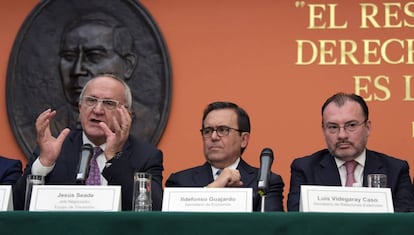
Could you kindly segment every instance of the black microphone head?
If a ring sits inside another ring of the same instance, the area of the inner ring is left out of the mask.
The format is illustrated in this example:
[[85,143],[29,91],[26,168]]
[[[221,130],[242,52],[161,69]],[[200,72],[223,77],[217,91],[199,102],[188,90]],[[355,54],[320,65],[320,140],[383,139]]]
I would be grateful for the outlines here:
[[78,184],[83,184],[87,177],[89,173],[89,162],[91,158],[93,155],[94,149],[93,151],[93,146],[90,144],[85,144],[81,146],[81,148],[79,152],[79,158],[78,162],[77,171],[76,180]]
[[271,148],[264,148],[261,153],[260,156],[260,166],[258,178],[258,188],[263,194],[267,190],[270,178],[271,166],[273,162],[274,158],[273,151]]
[[270,157],[273,161],[274,157],[273,150],[270,148],[264,148],[261,153],[260,156],[260,157],[265,156],[267,156]]

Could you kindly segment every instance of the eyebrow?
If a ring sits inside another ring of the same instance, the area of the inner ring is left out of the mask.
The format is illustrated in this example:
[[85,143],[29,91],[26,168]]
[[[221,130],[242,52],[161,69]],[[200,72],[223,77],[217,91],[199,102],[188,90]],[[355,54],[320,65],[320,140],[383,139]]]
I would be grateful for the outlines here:
[[[350,123],[353,122],[358,122],[358,120],[353,119],[355,120],[350,120],[345,122],[344,124]],[[338,123],[334,122],[326,122],[326,124],[333,124],[340,125]]]

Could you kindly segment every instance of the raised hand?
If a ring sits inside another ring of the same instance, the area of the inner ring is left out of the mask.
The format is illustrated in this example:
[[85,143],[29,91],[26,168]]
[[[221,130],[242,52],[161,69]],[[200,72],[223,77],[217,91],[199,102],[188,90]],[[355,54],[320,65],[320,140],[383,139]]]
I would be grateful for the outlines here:
[[37,134],[37,142],[39,146],[40,150],[39,161],[45,166],[52,166],[55,162],[59,155],[63,142],[69,133],[71,131],[67,128],[63,129],[57,138],[56,138],[51,135],[50,126],[50,121],[54,118],[56,114],[55,110],[48,109],[41,113],[36,120],[35,126]]
[[113,131],[104,122],[100,122],[99,124],[105,132],[106,137],[106,141],[105,156],[108,161],[113,158],[116,153],[122,151],[124,145],[127,140],[129,135],[132,122],[132,118],[130,112],[122,105],[117,108],[117,112],[119,113],[119,118],[117,118],[117,115],[113,115],[112,119],[113,125]]

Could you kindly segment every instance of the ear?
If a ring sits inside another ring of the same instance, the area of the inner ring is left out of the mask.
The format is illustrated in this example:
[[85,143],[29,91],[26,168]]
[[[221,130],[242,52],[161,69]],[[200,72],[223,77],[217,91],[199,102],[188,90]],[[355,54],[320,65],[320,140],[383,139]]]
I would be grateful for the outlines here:
[[250,133],[246,132],[243,132],[241,136],[242,140],[241,144],[241,148],[246,148],[248,144],[250,136]]
[[128,80],[130,79],[133,72],[138,63],[138,59],[136,55],[137,54],[132,53],[128,53],[124,58],[125,62],[125,70],[124,75],[123,73],[125,79]]
[[372,129],[371,125],[371,121],[369,120],[367,120],[366,125],[367,132],[367,136],[369,136],[371,131],[371,127]]

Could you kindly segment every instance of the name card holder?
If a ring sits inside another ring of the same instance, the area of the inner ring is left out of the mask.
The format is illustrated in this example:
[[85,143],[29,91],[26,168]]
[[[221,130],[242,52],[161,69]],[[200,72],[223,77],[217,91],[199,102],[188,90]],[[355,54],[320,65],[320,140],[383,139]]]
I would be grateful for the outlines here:
[[12,211],[13,209],[13,202],[12,193],[12,189],[11,185],[0,185],[0,211]]
[[394,211],[392,197],[390,188],[378,188],[356,187],[325,186],[324,186],[301,185],[300,204],[300,211],[307,212],[338,212],[361,213],[393,213]]
[[31,201],[29,210],[32,211],[121,211],[121,186],[95,186],[77,185],[79,186],[71,185],[34,185],[33,187]]
[[183,187],[166,187],[164,190],[162,211],[189,212],[252,212],[252,188],[205,188]]

